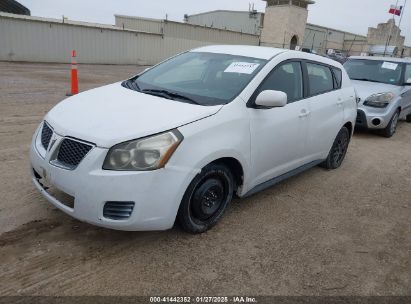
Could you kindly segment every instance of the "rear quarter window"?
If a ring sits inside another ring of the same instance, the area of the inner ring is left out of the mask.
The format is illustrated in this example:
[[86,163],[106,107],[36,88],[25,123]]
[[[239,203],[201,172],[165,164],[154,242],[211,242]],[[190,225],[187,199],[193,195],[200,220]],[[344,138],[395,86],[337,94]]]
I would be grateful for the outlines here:
[[407,64],[406,66],[405,73],[405,82],[407,83],[411,83],[411,64]]
[[336,68],[332,68],[334,76],[334,88],[336,89],[340,89],[342,85],[342,71],[340,69]]

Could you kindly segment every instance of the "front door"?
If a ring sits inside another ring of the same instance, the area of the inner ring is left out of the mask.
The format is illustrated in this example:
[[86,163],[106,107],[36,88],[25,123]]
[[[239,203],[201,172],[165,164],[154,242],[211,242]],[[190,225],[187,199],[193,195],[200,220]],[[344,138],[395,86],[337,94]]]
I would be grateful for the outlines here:
[[266,90],[274,90],[286,92],[288,99],[288,103],[285,107],[266,109],[261,109],[249,108],[251,136],[251,156],[253,180],[252,187],[288,172],[303,165],[305,161],[305,154],[306,140],[308,133],[310,114],[307,102],[304,98],[302,67],[300,61],[286,61],[275,68],[263,82],[252,97],[254,100],[259,93]]

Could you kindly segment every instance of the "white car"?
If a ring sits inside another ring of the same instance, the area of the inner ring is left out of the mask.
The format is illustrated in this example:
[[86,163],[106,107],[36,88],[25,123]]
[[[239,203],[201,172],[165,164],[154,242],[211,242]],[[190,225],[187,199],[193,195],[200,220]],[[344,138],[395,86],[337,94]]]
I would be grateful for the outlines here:
[[208,46],[178,55],[128,80],[88,91],[67,99],[55,106],[47,115],[34,134],[31,151],[34,184],[47,200],[62,211],[82,221],[96,225],[119,230],[163,230],[172,228],[177,218],[185,230],[194,233],[204,232],[217,223],[235,194],[240,197],[246,197],[318,164],[330,169],[338,168],[344,159],[354,127],[357,109],[355,92],[345,71],[339,63],[316,55],[281,49],[246,46]]

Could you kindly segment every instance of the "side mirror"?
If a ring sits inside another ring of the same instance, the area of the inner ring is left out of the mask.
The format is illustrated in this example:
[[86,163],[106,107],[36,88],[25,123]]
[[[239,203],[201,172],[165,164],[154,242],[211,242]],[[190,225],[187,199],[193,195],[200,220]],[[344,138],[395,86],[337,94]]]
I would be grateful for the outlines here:
[[255,103],[257,106],[261,106],[270,108],[277,107],[283,107],[287,105],[287,94],[281,91],[267,90],[265,90],[260,93],[257,97]]

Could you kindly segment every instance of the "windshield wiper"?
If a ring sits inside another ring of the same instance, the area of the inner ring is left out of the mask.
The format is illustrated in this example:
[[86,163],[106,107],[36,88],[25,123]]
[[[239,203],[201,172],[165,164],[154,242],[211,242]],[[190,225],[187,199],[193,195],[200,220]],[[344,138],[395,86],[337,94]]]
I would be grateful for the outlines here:
[[127,80],[122,83],[123,87],[125,87],[132,90],[139,91],[139,92],[141,91],[139,86],[138,85],[134,80],[130,79],[128,80]]
[[145,89],[140,92],[145,93],[146,93],[158,96],[166,97],[166,98],[174,100],[177,99],[184,100],[190,103],[197,104],[199,105],[199,103],[192,99],[184,95],[166,90],[162,89],[163,90],[153,89]]
[[380,81],[375,80],[366,78],[352,78],[352,80],[365,81],[371,82],[375,82],[379,83]]

